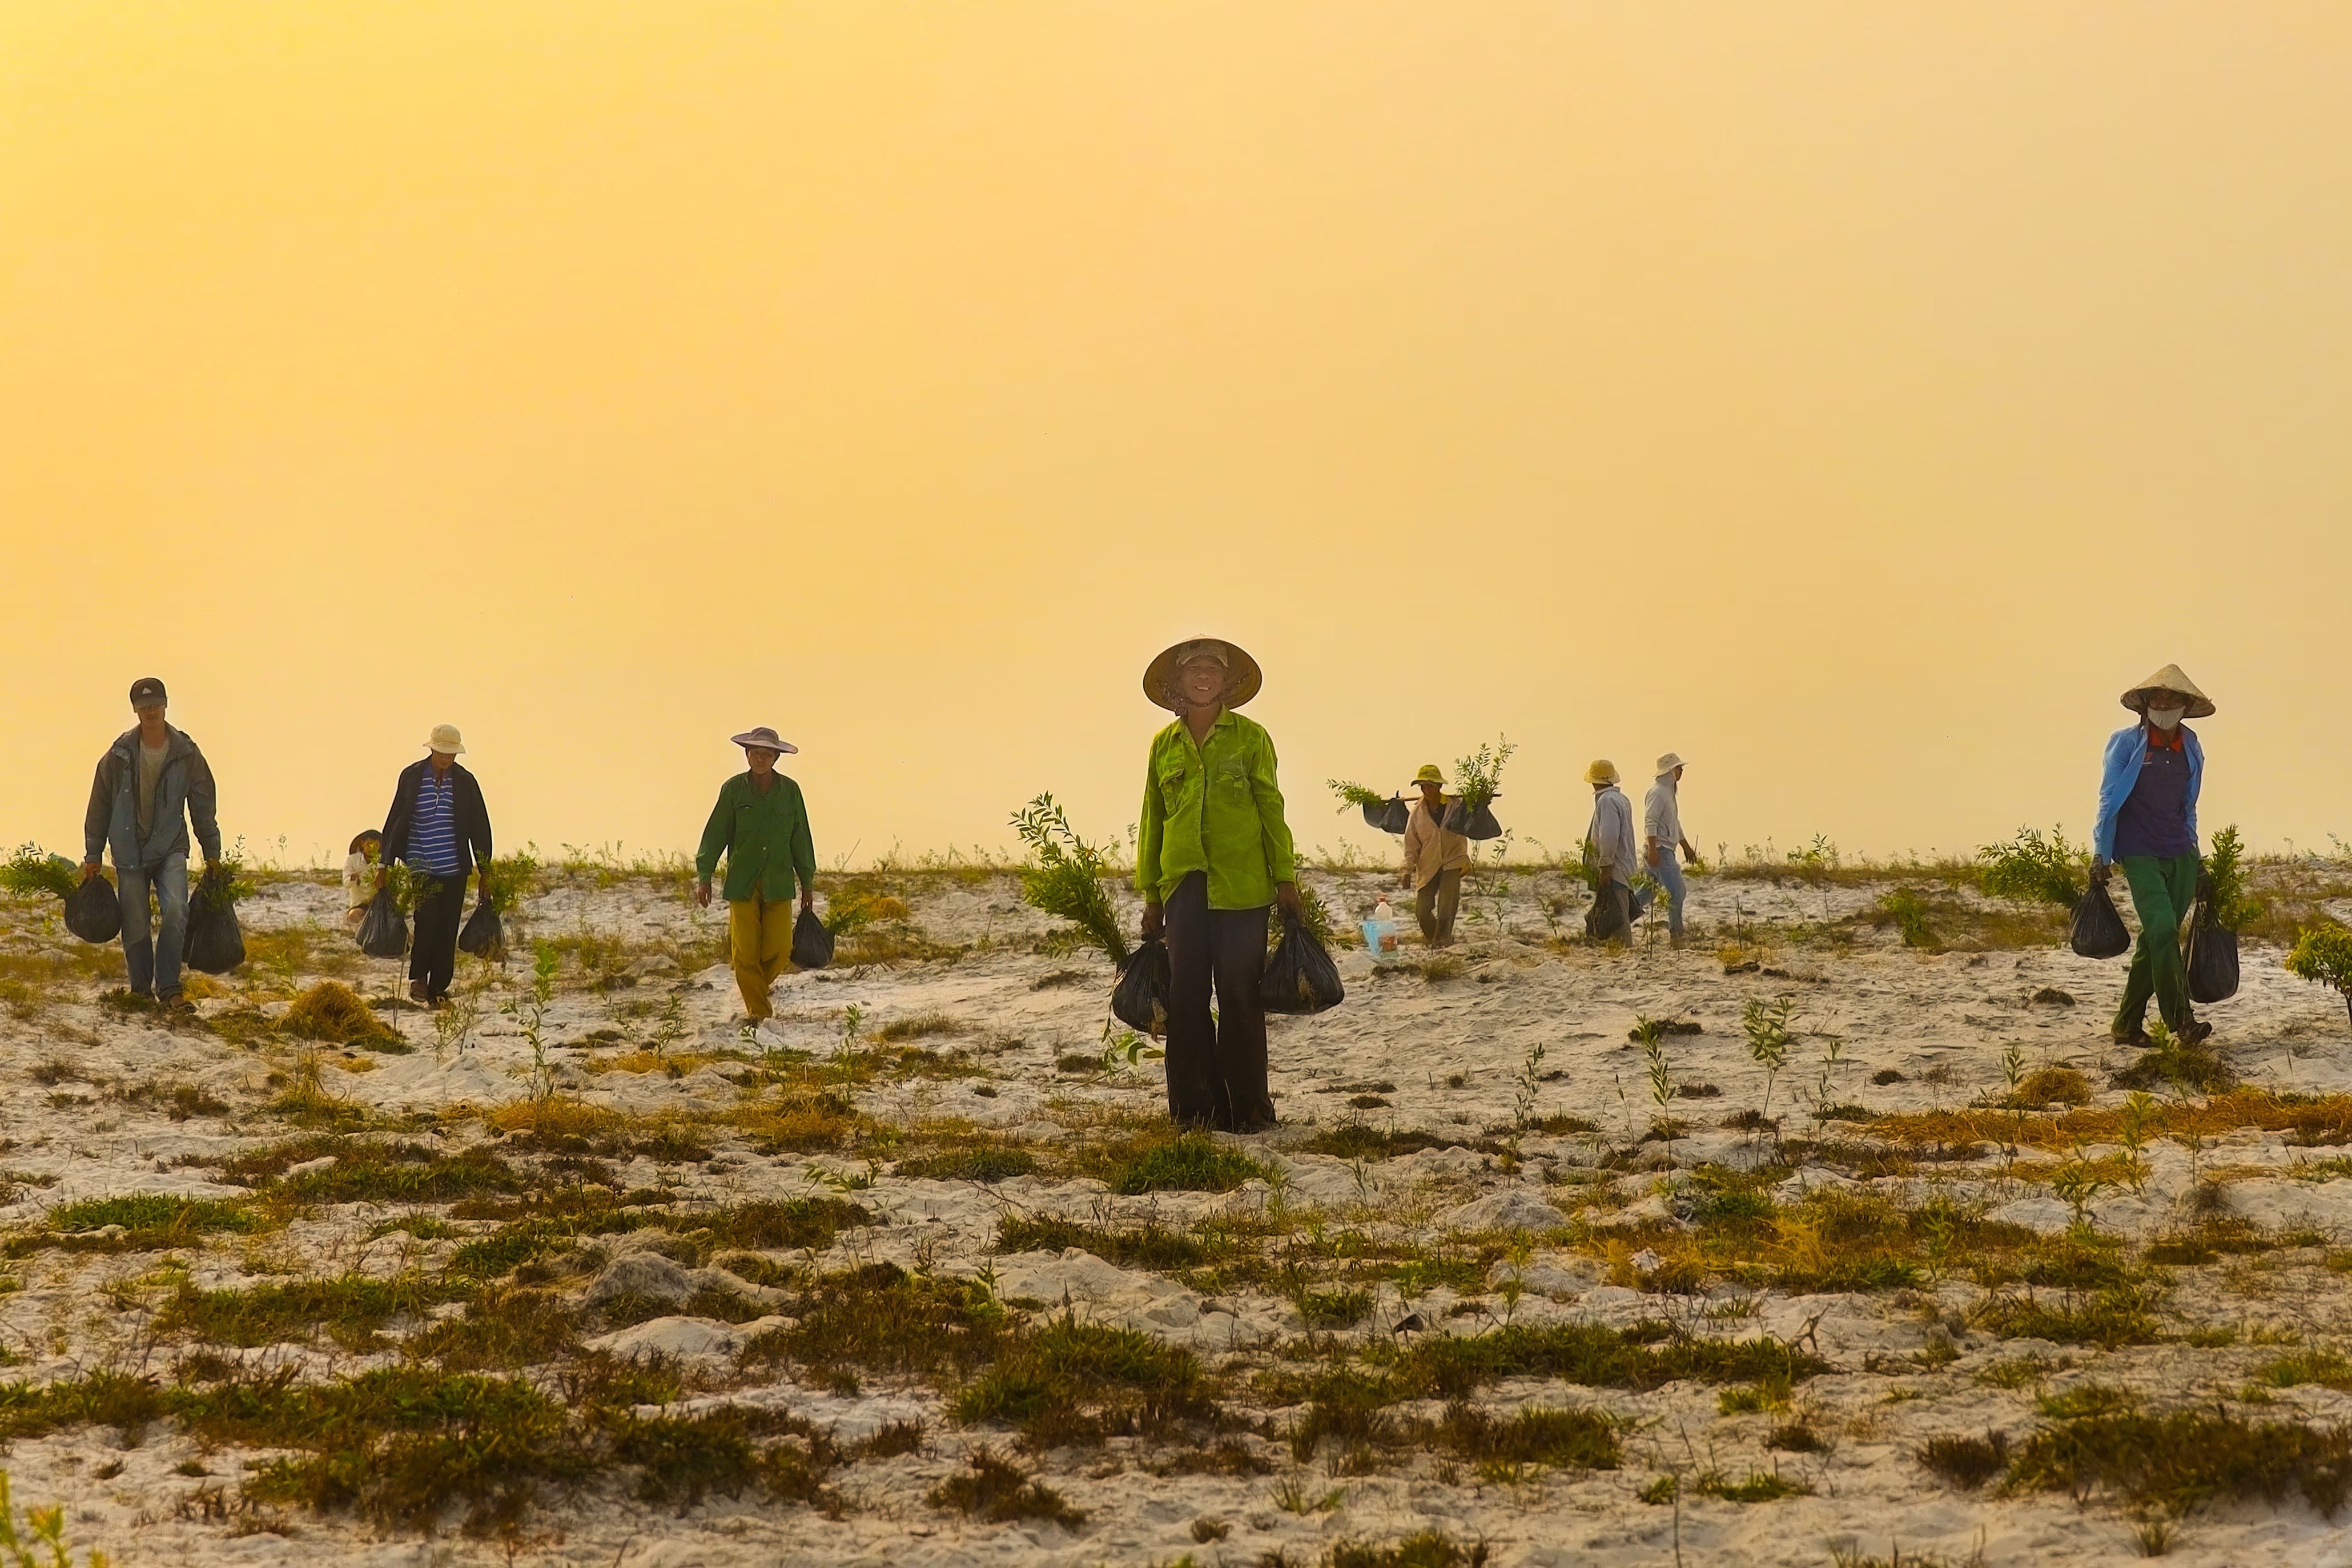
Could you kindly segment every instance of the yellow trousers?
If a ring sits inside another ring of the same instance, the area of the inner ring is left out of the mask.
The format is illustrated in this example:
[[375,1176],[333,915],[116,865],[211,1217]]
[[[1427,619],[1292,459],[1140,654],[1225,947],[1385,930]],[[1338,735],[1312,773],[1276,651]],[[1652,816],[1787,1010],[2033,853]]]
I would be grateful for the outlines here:
[[750,1018],[755,1021],[772,1016],[768,993],[774,980],[788,968],[795,910],[790,900],[771,901],[751,899],[730,901],[730,964]]

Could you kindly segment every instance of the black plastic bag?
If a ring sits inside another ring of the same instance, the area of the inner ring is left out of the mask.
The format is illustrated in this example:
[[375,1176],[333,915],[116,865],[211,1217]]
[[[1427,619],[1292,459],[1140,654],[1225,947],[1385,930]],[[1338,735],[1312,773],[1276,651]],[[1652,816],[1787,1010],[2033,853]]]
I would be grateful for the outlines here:
[[835,952],[835,938],[813,910],[803,909],[795,921],[790,958],[796,968],[804,970],[824,968],[832,963]]
[[1596,894],[1585,918],[1585,929],[1588,939],[1598,942],[1629,939],[1631,934],[1630,908],[1630,889],[1612,881],[1605,884]]
[[501,920],[497,910],[488,902],[479,902],[461,929],[457,941],[458,948],[465,952],[493,961],[502,959],[505,952]]
[[1476,841],[1489,840],[1501,837],[1503,830],[1491,810],[1491,802],[1482,802],[1473,808],[1462,800],[1456,800],[1448,809],[1444,824],[1445,829]]
[[2076,903],[2070,929],[2070,946],[2077,955],[2092,959],[2106,959],[2120,955],[2129,950],[2132,940],[2104,883],[2094,883]]
[[407,952],[409,937],[405,918],[398,909],[391,889],[378,890],[367,906],[356,937],[363,953],[375,958],[399,958]]
[[222,894],[209,894],[200,888],[190,902],[184,956],[188,967],[210,974],[228,973],[246,960],[246,949],[233,899]]
[[120,896],[115,885],[101,873],[81,883],[64,900],[64,921],[70,932],[87,942],[102,943],[112,941],[121,933],[121,917]]
[[1111,999],[1111,1010],[1118,1020],[1157,1039],[1166,1035],[1171,964],[1164,939],[1156,935],[1145,938],[1140,945],[1121,963]]
[[1344,998],[1344,990],[1336,965],[1316,937],[1295,916],[1284,914],[1284,934],[1261,972],[1260,1003],[1269,1014],[1313,1015],[1337,1005]]
[[1384,802],[1367,802],[1360,808],[1367,825],[1391,834],[1402,835],[1410,822],[1411,805],[1401,796],[1394,796]]
[[2200,1004],[2219,1003],[2235,994],[2240,984],[2238,933],[2220,924],[2208,903],[2200,900],[2192,921],[2187,953],[2188,987],[2192,1001]]

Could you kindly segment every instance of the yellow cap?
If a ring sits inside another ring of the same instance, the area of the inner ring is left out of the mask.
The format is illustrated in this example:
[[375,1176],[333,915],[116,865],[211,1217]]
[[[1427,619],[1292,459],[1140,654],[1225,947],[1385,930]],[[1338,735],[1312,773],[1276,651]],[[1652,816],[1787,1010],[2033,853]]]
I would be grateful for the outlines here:
[[1425,783],[1436,784],[1442,785],[1444,782],[1442,771],[1438,765],[1433,763],[1422,765],[1415,774],[1413,782],[1417,784]]
[[1587,769],[1585,776],[1586,782],[1591,784],[1612,784],[1619,782],[1620,774],[1612,762],[1603,759],[1594,761]]

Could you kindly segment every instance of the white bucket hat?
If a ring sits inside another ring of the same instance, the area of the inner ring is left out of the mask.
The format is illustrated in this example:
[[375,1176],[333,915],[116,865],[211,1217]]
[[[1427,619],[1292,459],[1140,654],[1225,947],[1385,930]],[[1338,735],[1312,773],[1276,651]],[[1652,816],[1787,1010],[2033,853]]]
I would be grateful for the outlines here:
[[1660,776],[1670,773],[1677,768],[1686,765],[1677,752],[1669,752],[1659,756],[1655,763],[1655,773]]
[[463,754],[466,750],[460,732],[456,726],[446,723],[436,725],[431,731],[426,749],[435,752],[446,755]]
[[753,747],[771,750],[781,753],[797,753],[796,746],[781,739],[774,729],[765,726],[760,726],[730,737],[732,743],[747,748]]

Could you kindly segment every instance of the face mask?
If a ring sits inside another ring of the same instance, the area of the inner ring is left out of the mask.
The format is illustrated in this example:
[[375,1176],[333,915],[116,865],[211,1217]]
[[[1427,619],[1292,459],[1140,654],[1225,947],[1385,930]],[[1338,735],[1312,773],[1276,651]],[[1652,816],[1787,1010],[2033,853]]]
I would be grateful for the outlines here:
[[2147,718],[2159,729],[2168,732],[2176,728],[2185,715],[2185,708],[2160,708],[2151,707],[2147,710]]

